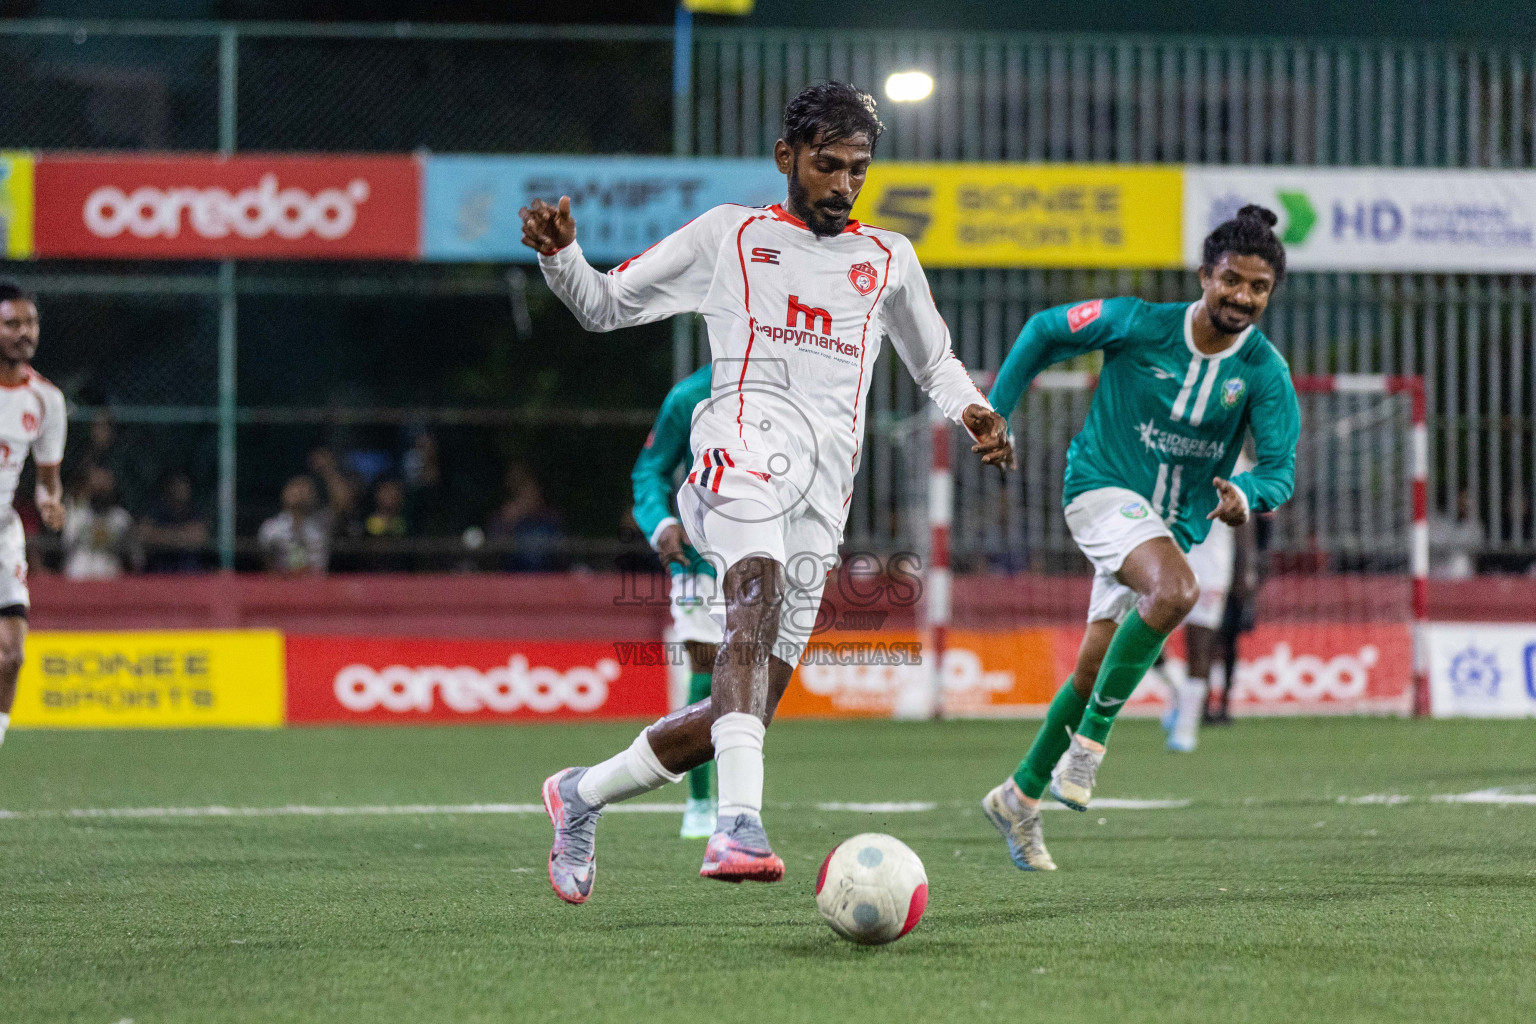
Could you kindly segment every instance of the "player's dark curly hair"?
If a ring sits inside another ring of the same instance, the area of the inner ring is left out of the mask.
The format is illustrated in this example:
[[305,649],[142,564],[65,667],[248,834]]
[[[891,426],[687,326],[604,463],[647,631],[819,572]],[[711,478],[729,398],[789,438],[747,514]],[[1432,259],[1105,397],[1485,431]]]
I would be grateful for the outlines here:
[[1225,254],[1252,255],[1264,259],[1274,269],[1277,285],[1284,278],[1286,269],[1286,254],[1283,246],[1272,230],[1278,223],[1277,215],[1265,207],[1252,204],[1240,208],[1234,218],[1221,224],[1206,237],[1203,247],[1202,270],[1211,271]]
[[35,295],[22,287],[15,281],[11,279],[0,279],[0,302],[13,301],[23,301],[36,302]]
[[808,86],[789,101],[784,112],[782,139],[792,146],[817,143],[826,144],[849,139],[860,134],[867,136],[872,149],[885,128],[876,113],[876,102],[870,94],[851,85],[833,81]]

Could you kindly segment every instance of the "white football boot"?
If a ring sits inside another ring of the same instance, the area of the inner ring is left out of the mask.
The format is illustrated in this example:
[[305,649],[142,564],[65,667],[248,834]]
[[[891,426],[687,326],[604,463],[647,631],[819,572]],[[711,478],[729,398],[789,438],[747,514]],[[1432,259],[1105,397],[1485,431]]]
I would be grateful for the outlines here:
[[1053,772],[1049,791],[1052,797],[1074,810],[1086,811],[1090,802],[1097,771],[1103,760],[1105,753],[1089,749],[1075,733],[1067,751],[1058,762]]
[[1057,868],[1043,842],[1040,807],[1026,808],[1019,799],[1013,782],[1010,778],[989,792],[981,803],[984,813],[1005,839],[1012,861],[1020,870],[1041,871],[1053,871]]

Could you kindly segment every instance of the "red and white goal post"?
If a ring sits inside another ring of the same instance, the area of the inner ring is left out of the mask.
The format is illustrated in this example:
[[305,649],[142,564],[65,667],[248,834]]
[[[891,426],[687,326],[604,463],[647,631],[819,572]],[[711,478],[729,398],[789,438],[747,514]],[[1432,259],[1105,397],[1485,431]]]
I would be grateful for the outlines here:
[[[1422,377],[1358,374],[1294,377],[1302,414],[1294,496],[1282,509],[1266,517],[1255,630],[1242,638],[1230,706],[1236,714],[1428,713],[1425,644],[1428,566],[1426,401]],[[920,621],[933,715],[1039,715],[1071,667],[1083,629],[1090,583],[1089,566],[1072,544],[1060,512],[1066,447],[1082,425],[1097,377],[1087,372],[1041,373],[1013,417],[1019,469],[1005,476],[960,452],[964,434],[931,413],[901,424],[907,535],[925,566]],[[1126,713],[1155,714],[1163,708],[1163,687],[1146,682],[1130,700]],[[1168,658],[1183,658],[1182,634],[1169,642]]]

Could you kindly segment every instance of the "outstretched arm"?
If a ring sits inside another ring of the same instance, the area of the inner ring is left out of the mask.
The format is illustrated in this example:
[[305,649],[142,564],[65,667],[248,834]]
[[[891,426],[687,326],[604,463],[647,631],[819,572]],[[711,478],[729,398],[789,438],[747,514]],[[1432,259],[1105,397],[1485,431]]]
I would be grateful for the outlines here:
[[1135,316],[1137,300],[1130,298],[1114,298],[1054,307],[1030,317],[1020,332],[1001,368],[989,396],[992,407],[1006,418],[1011,416],[1020,398],[1040,372],[1057,362],[1094,351],[1111,347],[1122,338],[1122,328]]
[[1257,513],[1272,511],[1289,499],[1294,489],[1296,451],[1300,428],[1299,404],[1287,368],[1282,362],[1257,391],[1252,401],[1249,422],[1255,444],[1256,462],[1253,470],[1236,474],[1229,483],[1241,492],[1250,510]]
[[972,448],[987,464],[1009,466],[1014,458],[1005,418],[995,413],[952,350],[950,333],[932,298],[922,269],[908,244],[896,248],[892,258],[902,260],[898,282],[885,310],[886,327],[895,349],[918,384],[948,418],[965,426],[975,440]]
[[585,259],[578,242],[569,197],[562,197],[557,208],[538,200],[520,211],[523,221],[523,243],[539,251],[539,263],[547,284],[588,331],[603,332],[651,322],[698,309],[710,286],[714,264],[716,219],[705,214],[604,275],[592,268]]

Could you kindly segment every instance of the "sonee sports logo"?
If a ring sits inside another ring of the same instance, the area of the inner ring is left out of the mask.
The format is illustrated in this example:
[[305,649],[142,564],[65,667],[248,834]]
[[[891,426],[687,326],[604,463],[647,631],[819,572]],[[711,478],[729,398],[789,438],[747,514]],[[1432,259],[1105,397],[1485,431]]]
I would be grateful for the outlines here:
[[546,715],[564,707],[577,712],[594,712],[608,699],[609,685],[620,677],[620,665],[611,658],[600,659],[594,667],[576,666],[564,671],[545,666],[530,667],[526,657],[517,653],[504,665],[481,671],[473,668],[433,666],[412,667],[393,665],[377,670],[368,665],[354,664],[343,667],[334,678],[333,691],[338,702],[352,712],[368,712],[380,707],[395,714],[432,711],[438,697],[450,711],[466,714],[487,710],[506,714],[523,709]]
[[756,247],[751,250],[751,262],[778,265],[781,254],[781,250],[763,247]]

